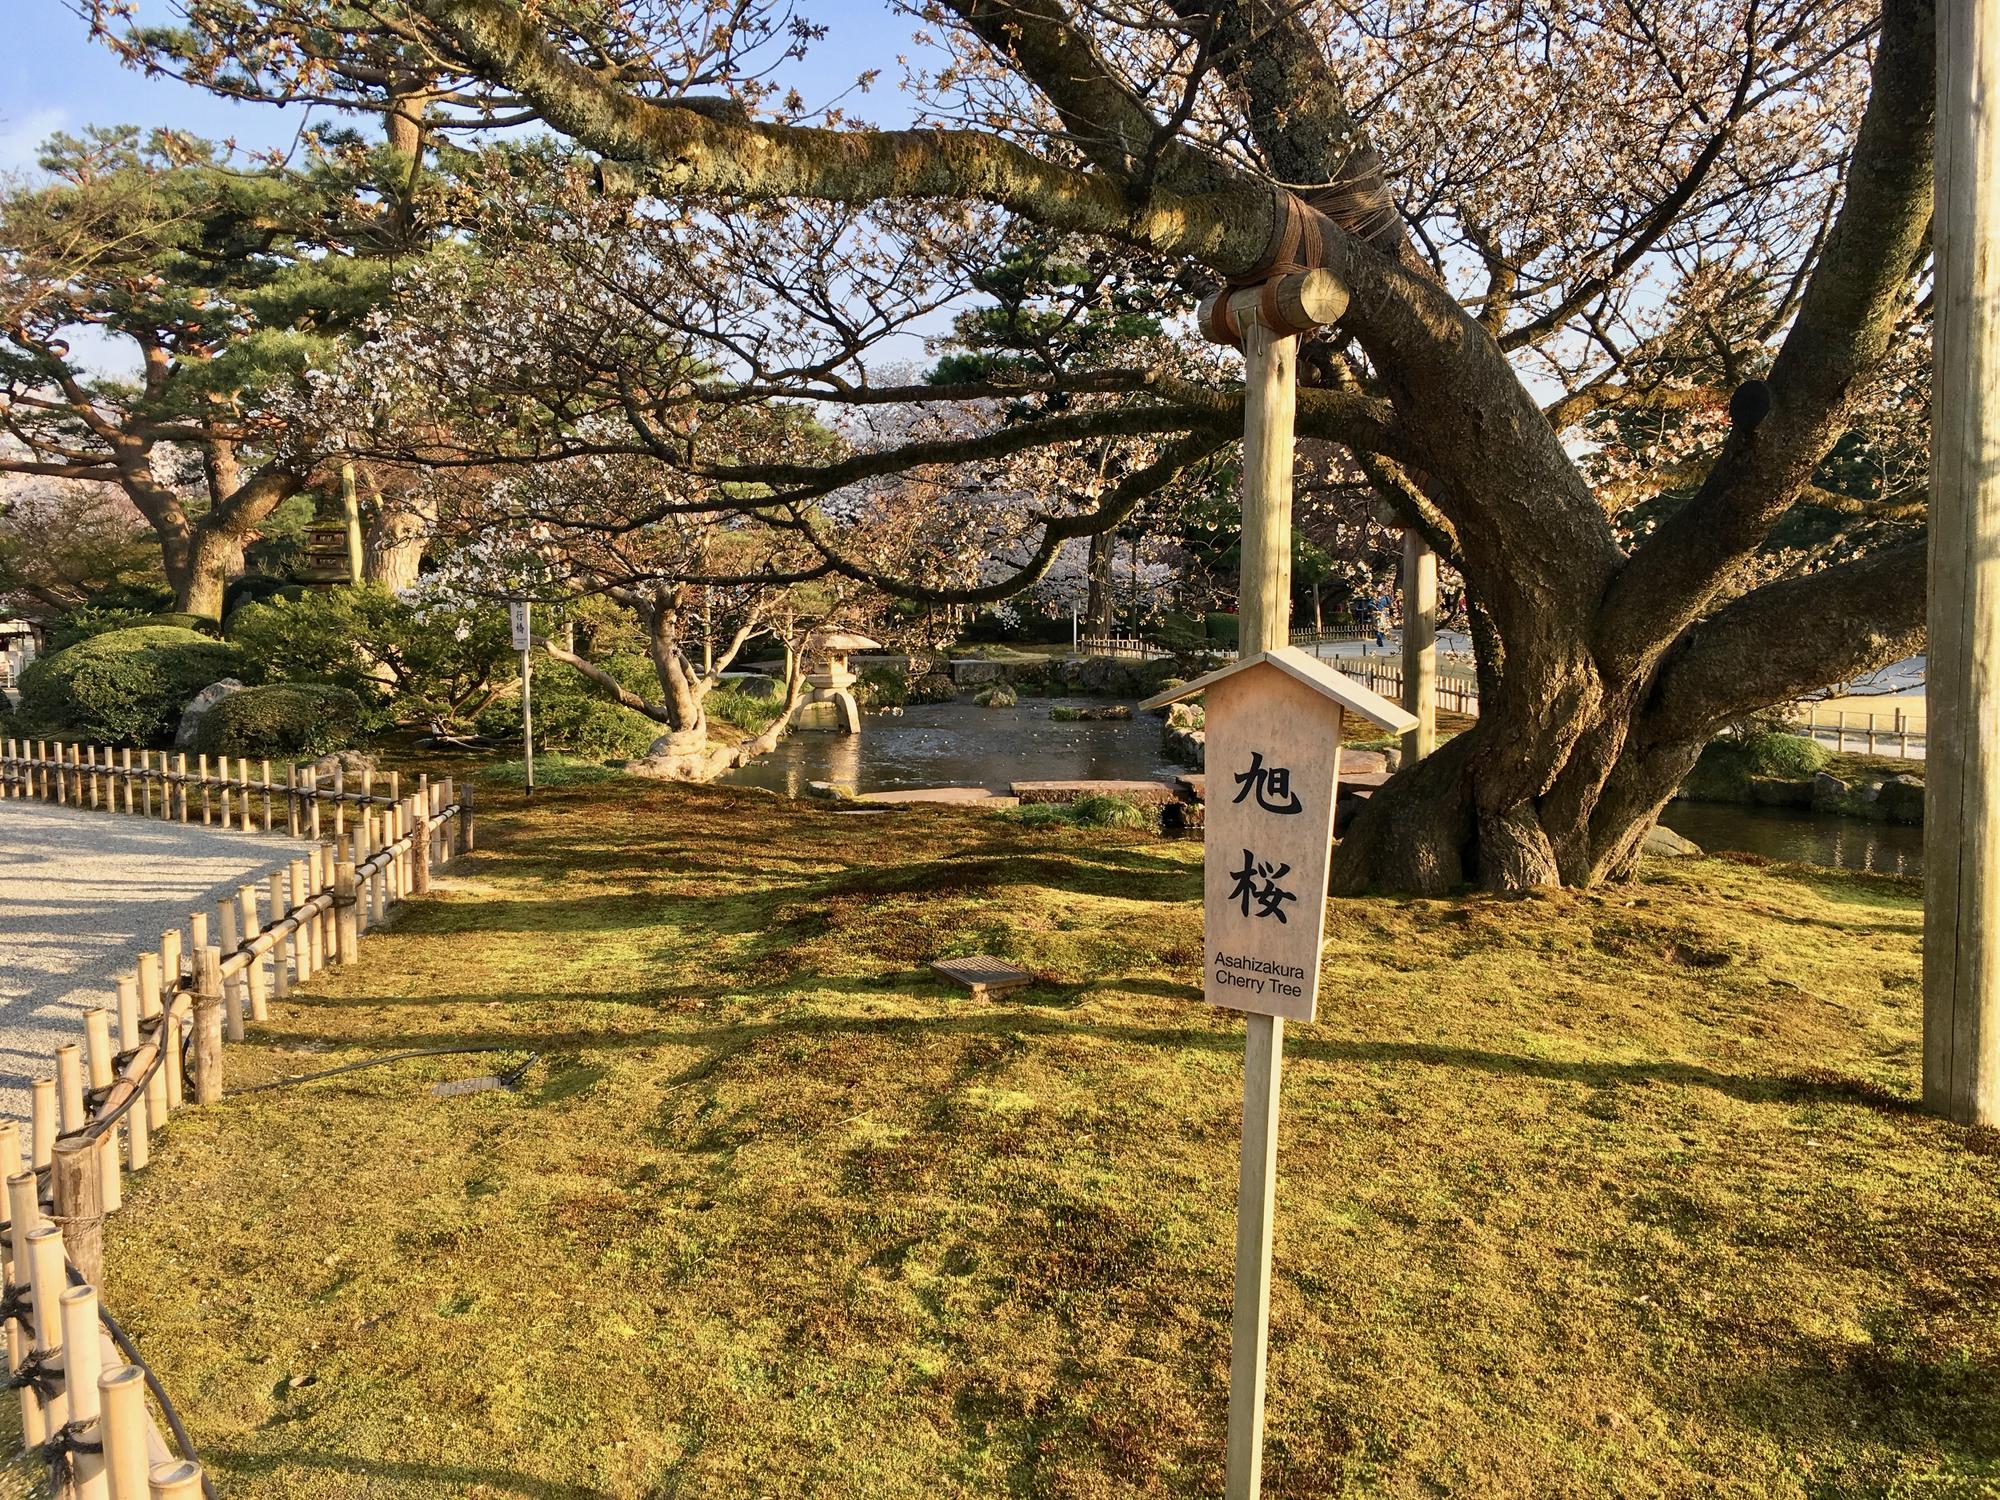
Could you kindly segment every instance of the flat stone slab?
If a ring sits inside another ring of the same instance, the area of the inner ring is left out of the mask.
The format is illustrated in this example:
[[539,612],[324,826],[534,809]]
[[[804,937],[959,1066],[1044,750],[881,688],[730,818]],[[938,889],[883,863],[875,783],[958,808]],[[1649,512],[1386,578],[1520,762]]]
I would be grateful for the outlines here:
[[1072,803],[1094,794],[1122,797],[1144,805],[1160,806],[1179,801],[1174,783],[1153,780],[1071,780],[1067,781],[1026,781],[1013,783],[1010,789],[1023,805],[1043,803]]
[[966,986],[975,1000],[993,998],[1033,983],[1036,976],[988,955],[976,955],[935,961],[930,965],[934,972]]
[[857,800],[866,803],[896,805],[923,803],[954,804],[1003,804],[1011,799],[1002,798],[988,788],[959,786],[881,791],[862,794]]

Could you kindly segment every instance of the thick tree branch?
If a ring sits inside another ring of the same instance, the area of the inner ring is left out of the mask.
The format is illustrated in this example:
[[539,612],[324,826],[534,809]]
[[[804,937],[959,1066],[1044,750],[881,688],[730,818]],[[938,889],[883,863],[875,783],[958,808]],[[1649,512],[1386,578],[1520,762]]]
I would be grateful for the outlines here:
[[1934,21],[1931,0],[1887,0],[1869,100],[1848,172],[1844,201],[1769,378],[1773,407],[1759,427],[1734,430],[1699,492],[1630,560],[1608,594],[1597,653],[1607,673],[1617,677],[1635,672],[1702,614],[1810,482],[1818,464],[1844,429],[1848,412],[1868,373],[1879,363],[1909,299],[1914,265],[1930,218],[1934,125]]

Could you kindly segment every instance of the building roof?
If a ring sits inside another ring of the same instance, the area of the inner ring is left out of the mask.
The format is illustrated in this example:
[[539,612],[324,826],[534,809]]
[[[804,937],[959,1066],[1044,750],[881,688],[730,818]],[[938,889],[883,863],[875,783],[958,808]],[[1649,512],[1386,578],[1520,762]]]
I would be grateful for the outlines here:
[[1416,716],[1297,647],[1284,646],[1244,659],[1149,699],[1140,706],[1146,709],[1157,708],[1201,694],[1222,680],[1253,669],[1268,668],[1278,670],[1311,688],[1345,709],[1389,731],[1403,732],[1416,726]]

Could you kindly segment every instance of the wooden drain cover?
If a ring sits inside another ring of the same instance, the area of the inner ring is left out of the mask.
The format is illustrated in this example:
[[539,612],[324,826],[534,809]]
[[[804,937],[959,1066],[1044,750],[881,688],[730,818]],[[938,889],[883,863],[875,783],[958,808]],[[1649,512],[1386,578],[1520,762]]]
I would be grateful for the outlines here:
[[1035,982],[1035,976],[1019,968],[987,955],[976,955],[934,961],[931,967],[937,973],[969,988],[974,999],[992,998]]

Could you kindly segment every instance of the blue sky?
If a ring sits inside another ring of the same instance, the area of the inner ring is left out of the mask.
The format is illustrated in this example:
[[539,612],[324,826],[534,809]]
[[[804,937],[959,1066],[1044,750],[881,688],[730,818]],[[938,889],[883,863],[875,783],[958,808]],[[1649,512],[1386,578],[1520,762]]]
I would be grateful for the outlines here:
[[[304,112],[232,103],[165,78],[149,78],[123,67],[107,49],[89,40],[87,28],[62,0],[5,0],[6,28],[0,54],[0,173],[31,170],[38,143],[52,132],[96,124],[171,125],[212,139],[233,138],[249,148],[285,147],[295,138]],[[801,12],[828,25],[830,35],[784,77],[816,104],[846,89],[863,70],[880,67],[883,75],[871,93],[846,101],[852,112],[881,124],[901,124],[907,119],[907,106],[897,84],[902,72],[895,59],[911,49],[911,23],[880,0],[808,0]],[[158,20],[169,14],[165,4],[147,4],[144,14]]]

